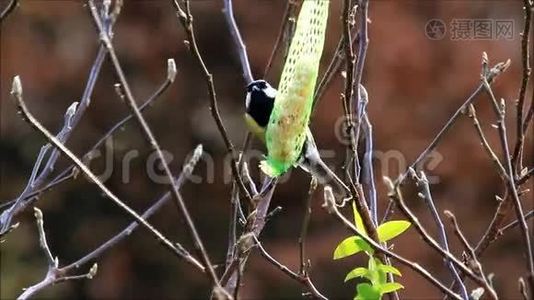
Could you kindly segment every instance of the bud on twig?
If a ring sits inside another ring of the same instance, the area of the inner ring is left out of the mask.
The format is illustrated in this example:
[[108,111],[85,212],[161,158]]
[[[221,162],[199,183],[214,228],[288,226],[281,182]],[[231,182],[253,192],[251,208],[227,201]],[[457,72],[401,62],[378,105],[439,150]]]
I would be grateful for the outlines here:
[[172,58],[167,60],[167,78],[171,83],[174,82],[176,76],[177,70],[175,61]]
[[17,97],[21,97],[22,95],[22,86],[21,82],[20,77],[19,75],[16,75],[13,80],[11,94]]

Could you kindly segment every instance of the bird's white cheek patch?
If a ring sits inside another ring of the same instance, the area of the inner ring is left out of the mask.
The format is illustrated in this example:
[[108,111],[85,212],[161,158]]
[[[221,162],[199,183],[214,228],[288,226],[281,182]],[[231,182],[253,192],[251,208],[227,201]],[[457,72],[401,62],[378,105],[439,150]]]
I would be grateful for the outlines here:
[[269,85],[269,87],[268,85],[264,91],[266,95],[270,98],[275,98],[277,93],[277,91]]
[[245,103],[247,110],[249,107],[251,98],[251,94],[249,93],[247,93],[246,100],[245,99]]

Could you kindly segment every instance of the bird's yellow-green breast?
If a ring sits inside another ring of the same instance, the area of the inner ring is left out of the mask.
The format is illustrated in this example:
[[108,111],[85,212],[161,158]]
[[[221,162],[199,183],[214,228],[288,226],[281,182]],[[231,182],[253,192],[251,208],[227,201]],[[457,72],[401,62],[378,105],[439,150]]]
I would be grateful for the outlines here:
[[265,133],[266,129],[262,127],[255,121],[253,117],[248,114],[245,114],[244,118],[247,125],[251,133],[265,143]]
[[313,96],[317,78],[318,70],[324,43],[324,39],[328,14],[329,0],[305,0],[300,11],[294,36],[289,49],[289,53],[284,66],[279,85],[277,97],[266,130],[265,137],[268,153],[267,159],[261,162],[261,170],[271,177],[277,177],[281,175],[297,163],[305,140],[313,102]]

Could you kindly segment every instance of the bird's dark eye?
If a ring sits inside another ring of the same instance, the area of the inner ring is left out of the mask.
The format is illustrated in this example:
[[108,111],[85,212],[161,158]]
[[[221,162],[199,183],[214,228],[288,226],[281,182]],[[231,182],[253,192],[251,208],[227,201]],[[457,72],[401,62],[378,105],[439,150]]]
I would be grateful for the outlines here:
[[259,86],[262,90],[263,89],[267,88],[266,82],[265,81],[261,81],[260,83],[259,81]]

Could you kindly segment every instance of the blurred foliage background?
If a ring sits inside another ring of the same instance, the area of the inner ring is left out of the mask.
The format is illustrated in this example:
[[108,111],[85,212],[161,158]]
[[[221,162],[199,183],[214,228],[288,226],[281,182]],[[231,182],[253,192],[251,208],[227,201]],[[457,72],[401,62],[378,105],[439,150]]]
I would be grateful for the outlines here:
[[[369,112],[373,126],[376,151],[401,153],[407,164],[414,160],[455,110],[471,93],[479,82],[481,55],[485,50],[493,63],[511,58],[512,66],[494,85],[495,94],[508,102],[509,132],[513,136],[515,110],[513,105],[518,93],[521,73],[520,38],[523,22],[522,1],[403,1],[383,0],[370,2],[370,42],[363,81],[369,93]],[[201,163],[194,173],[203,179],[201,183],[187,183],[182,191],[213,262],[224,264],[230,205],[229,169],[224,167],[225,147],[208,110],[209,99],[201,74],[183,42],[185,35],[168,0],[131,0],[126,2],[115,29],[114,43],[137,101],[145,100],[166,77],[166,59],[175,58],[178,68],[177,80],[145,115],[163,148],[174,155],[171,165],[177,174],[186,156],[201,142],[215,163],[214,176],[209,178],[209,164]],[[98,35],[83,1],[26,0],[1,25],[1,132],[0,153],[1,179],[0,202],[6,202],[18,196],[24,187],[43,139],[19,117],[9,95],[13,75],[21,75],[26,100],[32,112],[53,132],[61,127],[65,110],[73,101],[79,101],[98,47]],[[98,274],[94,279],[64,283],[48,289],[38,296],[50,298],[207,298],[210,288],[204,277],[160,247],[146,232],[140,230],[100,258]],[[497,204],[494,195],[503,191],[500,179],[480,144],[470,119],[462,116],[437,149],[443,160],[429,172],[440,180],[431,187],[438,209],[454,211],[470,242],[475,244],[486,228]],[[81,176],[43,195],[36,204],[44,211],[45,227],[52,252],[64,264],[74,261],[122,229],[129,221],[111,202],[103,198],[95,186]],[[244,110],[244,82],[222,13],[222,0],[193,0],[192,7],[200,50],[214,77],[219,104],[225,124],[234,143],[240,146],[246,133],[242,117]],[[113,140],[113,151],[107,151],[113,162],[113,173],[105,184],[122,199],[139,211],[149,206],[167,188],[148,179],[146,161],[150,152],[137,125],[132,121]],[[342,283],[346,272],[356,265],[366,263],[360,256],[333,262],[333,249],[348,233],[320,208],[323,193],[318,192],[315,197],[307,250],[312,263],[311,276],[319,290],[333,298],[347,298],[353,295],[354,283]],[[14,298],[22,289],[40,280],[46,274],[46,260],[38,246],[38,238],[32,211],[28,210],[18,217],[22,225],[9,235],[1,246],[0,298]],[[299,265],[297,239],[300,229],[309,178],[302,170],[295,170],[287,182],[277,188],[272,205],[284,208],[268,224],[262,236],[266,248],[282,262],[296,270]],[[277,34],[285,6],[285,0],[234,0],[235,15],[248,49],[254,76],[261,77]],[[81,155],[117,121],[129,112],[114,92],[115,75],[110,63],[105,61],[90,106],[67,145]],[[524,256],[518,227],[508,233],[491,246],[482,258],[486,273],[495,272],[494,284],[506,300],[519,297],[516,278],[525,274]],[[334,154],[326,160],[339,172],[344,156],[344,146],[336,139],[335,124],[342,114],[340,95],[343,89],[343,78],[338,74],[321,101],[312,125],[319,147]],[[469,40],[453,41],[450,30],[442,40],[431,40],[425,34],[425,26],[430,19],[444,20],[448,30],[453,19],[514,20],[512,39]],[[251,256],[242,291],[243,298],[294,298],[300,295],[302,288],[256,254]],[[444,282],[449,282],[450,276],[440,257],[422,242],[413,229],[395,241],[395,250],[429,268]],[[191,249],[180,215],[170,203],[150,221],[167,235]],[[408,299],[441,298],[437,290],[414,273],[398,264],[404,276],[398,280],[406,287],[400,294]],[[342,1],[333,1],[322,68],[326,68],[340,37]],[[416,188],[407,186],[406,200],[434,236],[436,228],[424,203],[416,195]],[[493,145],[499,145],[495,130],[490,126],[495,120],[488,98],[484,94],[476,102],[479,115]],[[396,177],[400,168],[393,162],[388,169],[375,160],[381,212],[388,203],[381,176]],[[120,163],[130,150],[138,150],[139,156],[131,160],[131,176],[124,182]],[[279,56],[267,79],[275,85],[281,72],[282,60]],[[105,169],[105,160],[101,156],[90,163],[97,174]],[[533,163],[533,140],[530,134],[525,152],[529,165]],[[449,229],[451,246],[457,255],[462,249]],[[69,163],[62,157],[56,170],[61,170]],[[525,210],[532,209],[531,193],[525,202]],[[392,218],[403,218],[397,212]],[[258,142],[254,149],[263,149]]]

